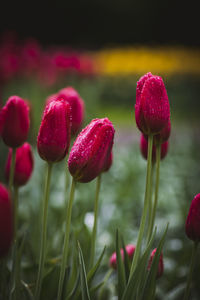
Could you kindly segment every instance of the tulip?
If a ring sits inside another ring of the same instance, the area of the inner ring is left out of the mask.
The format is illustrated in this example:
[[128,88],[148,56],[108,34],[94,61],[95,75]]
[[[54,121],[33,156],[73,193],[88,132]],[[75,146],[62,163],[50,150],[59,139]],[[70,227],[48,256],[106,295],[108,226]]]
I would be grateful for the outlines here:
[[71,123],[70,116],[71,112],[70,106],[67,102],[62,99],[58,99],[49,103],[45,108],[37,140],[37,146],[40,157],[45,160],[49,162],[57,162],[63,159],[66,155],[68,151],[70,143],[70,131]]
[[21,98],[17,96],[11,96],[2,110],[2,114],[1,118],[3,119],[2,134],[2,138],[5,144],[10,147],[15,148],[20,146],[26,141],[28,134],[30,124],[29,115],[29,107],[26,102]]
[[8,191],[1,183],[0,186],[0,259],[8,254],[12,242],[13,234],[13,227],[12,208],[11,201],[9,192]]
[[197,261],[198,246],[200,239],[200,193],[194,197],[194,198],[191,203],[188,215],[186,220],[185,229],[187,237],[193,241],[193,248],[192,252],[190,265],[188,274],[186,287],[184,296],[184,300],[186,300],[190,299],[190,289],[193,273],[194,271],[195,261]]
[[192,201],[191,204],[187,218],[185,227],[186,235],[187,235],[189,239],[193,240],[194,242],[199,241],[200,241],[200,194],[197,194]]
[[[164,270],[163,255],[163,253],[161,253],[159,259],[158,268],[156,278],[160,278],[163,274]],[[147,269],[150,270],[153,260],[154,257],[157,249],[155,248],[152,252],[150,257]]]
[[153,75],[149,72],[141,78],[137,83],[136,95],[135,114],[136,122],[138,127],[143,134],[158,134],[167,124],[169,120],[170,116],[170,109],[169,102],[167,94],[162,78],[158,76]]
[[82,131],[78,136],[71,150],[69,157],[68,163],[69,171],[76,181],[83,182],[88,182],[92,180],[96,177],[101,173],[108,158],[111,152],[113,143],[114,135],[115,130],[111,122],[106,118],[102,119],[96,119],[92,120],[90,124],[85,128]]
[[[135,250],[136,247],[134,245],[130,244],[125,247],[125,248],[128,256],[131,261],[133,258],[133,257]],[[109,264],[110,262],[110,267],[114,268],[112,269],[117,269],[117,256],[115,251],[110,258]],[[124,250],[122,249],[120,249],[122,260],[124,260]]]
[[[142,133],[140,141],[140,148],[142,156],[146,159],[147,159],[148,147],[148,141],[144,135]],[[168,141],[161,143],[161,154],[160,158],[163,159],[164,159],[168,152],[169,143]],[[152,162],[155,163],[156,159],[156,148],[155,144],[153,144],[152,153]]]
[[74,135],[80,130],[84,117],[84,103],[77,91],[71,87],[67,87],[59,91],[58,96],[61,97],[69,103],[71,107],[72,119],[72,124],[71,131],[72,135]]
[[[30,144],[26,142],[21,147],[17,148],[16,154],[16,158],[14,174],[14,185],[18,186],[22,186],[25,185],[31,176],[33,169],[33,157],[32,150]],[[6,166],[5,173],[7,181],[9,179],[11,163],[12,150],[10,147]]]

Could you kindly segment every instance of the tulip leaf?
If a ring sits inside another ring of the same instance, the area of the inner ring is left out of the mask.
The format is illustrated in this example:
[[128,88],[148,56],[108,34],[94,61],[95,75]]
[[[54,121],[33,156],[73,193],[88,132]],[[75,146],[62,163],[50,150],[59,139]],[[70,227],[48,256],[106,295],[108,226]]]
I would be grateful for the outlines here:
[[141,284],[144,280],[144,278],[147,272],[147,263],[150,251],[155,237],[156,232],[156,228],[155,230],[150,241],[145,250],[141,258],[139,259],[138,264],[135,270],[131,276],[129,280],[125,290],[123,296],[122,300],[127,300],[136,299],[136,297],[138,290],[140,293],[141,285]]
[[80,273],[78,273],[77,276],[76,280],[74,284],[74,286],[70,294],[68,295],[70,296],[67,296],[66,300],[71,300],[69,299],[73,300],[76,293],[78,289],[79,285],[80,277]]
[[144,300],[150,300],[155,298],[155,284],[158,267],[160,256],[165,240],[169,224],[167,224],[166,228],[161,238],[154,256],[153,261],[151,265],[150,272],[149,270],[145,285],[142,298]]
[[103,257],[105,253],[106,246],[105,246],[97,262],[93,268],[88,272],[87,276],[88,284],[90,284],[90,283],[94,277],[99,267]]
[[125,243],[122,235],[121,234],[122,246],[124,254],[124,265],[125,269],[126,283],[128,282],[129,275],[130,271],[130,267],[129,258],[125,247]]
[[119,244],[119,235],[118,230],[117,228],[116,235],[116,251],[117,265],[118,283],[118,298],[119,300],[121,299],[126,285],[125,272],[124,264],[122,260],[121,252]]
[[78,248],[79,258],[80,272],[81,288],[82,296],[82,300],[90,300],[90,298],[88,286],[86,272],[84,260],[81,248],[79,242],[78,243]]

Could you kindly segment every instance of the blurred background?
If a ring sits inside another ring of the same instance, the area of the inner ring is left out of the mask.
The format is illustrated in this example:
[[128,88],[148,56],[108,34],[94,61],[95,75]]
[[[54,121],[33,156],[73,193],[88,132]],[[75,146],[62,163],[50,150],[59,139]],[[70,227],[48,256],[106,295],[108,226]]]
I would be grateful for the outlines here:
[[[160,234],[166,221],[170,221],[170,227],[164,249],[165,275],[158,282],[158,299],[182,299],[183,291],[192,248],[192,244],[186,237],[184,231],[185,220],[191,200],[200,190],[199,180],[200,176],[200,100],[200,61],[199,12],[193,2],[187,3],[176,1],[127,1],[112,0],[82,1],[57,1],[52,4],[29,2],[25,4],[18,2],[4,4],[0,21],[0,107],[4,105],[10,95],[16,94],[30,101],[32,122],[29,140],[34,147],[46,98],[65,86],[73,86],[85,101],[86,113],[84,126],[94,118],[109,117],[116,129],[113,165],[109,173],[103,176],[98,241],[99,252],[106,243],[107,248],[103,266],[101,272],[104,273],[108,267],[109,256],[115,248],[115,233],[117,226],[121,230],[127,243],[135,243],[143,204],[146,162],[141,156],[139,148],[140,134],[135,125],[134,112],[136,82],[144,73],[149,72],[163,77],[167,90],[171,107],[172,130],[169,153],[161,165],[161,183],[157,219]],[[40,210],[40,200],[43,189],[44,165],[35,150],[35,171],[29,184],[21,190],[20,216],[22,236],[25,231],[29,242],[26,247],[24,276],[26,281],[31,281],[34,277],[31,263],[38,254],[37,240],[39,224],[33,226]],[[51,258],[58,255],[62,245],[63,229],[62,225],[64,201],[63,195],[64,177],[64,163],[59,163],[54,170],[57,180],[52,185],[49,220],[52,224],[49,235],[54,237],[53,242],[49,242],[48,254]],[[87,248],[93,217],[93,204],[92,192],[95,188],[95,183],[91,182],[88,189],[88,185],[79,185],[73,211],[73,233],[80,240],[87,260]],[[1,155],[0,160],[0,180],[5,182],[4,171],[7,149],[0,140]],[[200,286],[196,275],[193,291],[194,299],[200,299]],[[113,279],[108,288],[108,300],[113,294]],[[200,259],[195,268],[200,268]]]

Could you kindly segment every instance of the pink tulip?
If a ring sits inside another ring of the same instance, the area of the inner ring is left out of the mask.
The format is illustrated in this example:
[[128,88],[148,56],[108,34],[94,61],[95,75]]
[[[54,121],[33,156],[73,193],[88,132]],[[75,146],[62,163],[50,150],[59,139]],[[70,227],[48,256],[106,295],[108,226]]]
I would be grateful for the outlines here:
[[45,160],[49,162],[57,162],[63,159],[66,155],[68,151],[70,143],[71,119],[71,110],[70,106],[67,102],[62,99],[58,99],[49,103],[45,108],[43,115],[42,121],[41,123],[37,140],[37,146],[40,157]]
[[12,207],[11,202],[10,195],[7,189],[1,184],[0,185],[0,258],[1,258],[7,255],[9,251],[12,242],[13,234],[13,226]]
[[192,201],[190,207],[185,226],[186,236],[187,234],[188,238],[194,241],[200,241],[200,193],[196,195]]
[[137,84],[136,95],[135,113],[136,123],[138,127],[142,133],[147,135],[152,134],[158,134],[167,124],[169,120],[170,116],[170,108],[167,93],[163,81],[161,77],[152,75],[151,73],[147,73],[147,74],[140,78]]
[[2,123],[2,127],[1,132],[2,138],[5,144],[10,147],[15,148],[20,146],[26,141],[28,134],[30,124],[29,113],[29,106],[28,106],[26,101],[25,101],[21,98],[17,96],[11,96],[8,100],[6,104],[3,108],[1,112],[2,116],[1,115]]
[[[33,157],[32,150],[30,144],[26,142],[21,147],[17,148],[16,153],[16,158],[14,176],[14,185],[19,186],[25,185],[31,176],[32,175],[34,160],[33,162]],[[9,180],[10,171],[11,163],[12,150],[10,147],[5,171],[6,177],[6,179]]]
[[[163,255],[163,253],[161,253],[159,260],[157,273],[156,278],[160,278],[163,274],[164,270]],[[148,270],[150,270],[152,263],[153,259],[157,249],[156,248],[152,251],[149,261],[147,269],[148,267]]]
[[71,107],[72,119],[72,124],[71,131],[72,135],[74,135],[80,130],[84,117],[84,103],[80,96],[75,89],[71,87],[67,87],[59,91],[58,96],[62,97],[65,100],[69,103]]
[[68,163],[69,171],[76,181],[83,182],[88,182],[92,180],[96,177],[102,172],[106,162],[111,152],[113,144],[114,134],[115,130],[111,122],[106,118],[102,119],[96,119],[92,120],[90,124],[85,128],[82,131],[78,136],[71,150],[69,157]]

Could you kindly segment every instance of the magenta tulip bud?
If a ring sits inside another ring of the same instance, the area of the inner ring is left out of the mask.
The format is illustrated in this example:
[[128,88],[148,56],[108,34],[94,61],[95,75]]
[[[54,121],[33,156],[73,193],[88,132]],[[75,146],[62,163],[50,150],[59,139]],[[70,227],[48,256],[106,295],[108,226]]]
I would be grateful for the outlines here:
[[70,106],[67,102],[62,99],[58,99],[49,103],[45,108],[43,115],[42,121],[41,123],[37,140],[37,147],[40,157],[45,160],[49,162],[57,162],[63,159],[66,155],[68,151],[70,143],[71,119],[71,110]]
[[5,144],[10,147],[15,148],[20,146],[26,141],[28,134],[30,124],[29,113],[29,106],[28,106],[26,101],[25,101],[21,98],[17,96],[11,96],[8,100],[5,106],[3,107],[2,112],[3,125],[2,128],[2,138]]
[[113,153],[111,152],[107,159],[103,168],[103,171],[101,172],[106,172],[111,168],[113,160]]
[[[161,252],[159,260],[157,273],[156,277],[157,279],[161,277],[163,275],[164,269],[163,257],[163,253]],[[153,259],[157,249],[155,248],[152,252],[150,257],[147,269],[150,270],[152,263]]]
[[[14,176],[14,185],[18,186],[22,186],[26,184],[30,177],[31,177],[33,169],[33,159],[32,150],[30,144],[26,142],[21,147],[17,148],[16,153],[16,158]],[[10,171],[11,163],[12,150],[10,147],[6,166],[5,173],[7,181],[9,180]]]
[[170,108],[167,93],[163,81],[161,77],[152,75],[151,73],[147,73],[147,74],[140,78],[140,79],[137,83],[136,95],[135,114],[136,123],[138,127],[142,133],[147,135],[152,134],[158,134],[167,124],[169,120],[170,116]]
[[194,198],[191,203],[189,211],[186,222],[185,228],[186,234],[188,237],[190,239],[196,242],[197,240],[199,243],[200,239],[200,194],[199,192]]
[[1,258],[8,254],[12,242],[13,234],[13,227],[12,208],[11,201],[9,192],[8,191],[1,183],[0,185],[0,258]]
[[[129,257],[130,261],[134,258],[133,257],[135,250],[136,247],[134,245],[130,244],[125,247],[128,257]],[[110,259],[109,263],[111,268],[116,269],[117,269],[117,256],[115,251],[110,258]],[[122,260],[124,260],[124,253],[123,249],[120,249]]]
[[161,131],[159,134],[154,135],[154,142],[155,144],[159,143],[163,143],[167,141],[169,139],[171,131],[171,124],[170,119],[167,124]]
[[[147,159],[148,151],[148,141],[146,137],[142,134],[141,136],[140,143],[140,148],[142,156],[146,159]],[[169,142],[167,141],[161,144],[161,159],[164,159],[168,152]],[[152,153],[152,162],[155,163],[156,159],[156,148],[155,144],[153,144]]]
[[84,117],[84,102],[79,95],[76,90],[71,87],[67,87],[59,91],[58,96],[62,97],[65,100],[69,103],[71,107],[72,119],[72,124],[71,131],[72,135],[74,135],[80,130]]
[[106,118],[102,119],[96,119],[92,120],[90,124],[85,128],[82,131],[78,136],[71,150],[69,157],[68,163],[69,171],[76,181],[83,182],[88,182],[92,180],[96,177],[102,172],[106,162],[111,152],[113,144],[114,134],[115,130],[111,122]]

